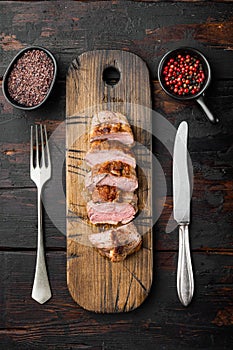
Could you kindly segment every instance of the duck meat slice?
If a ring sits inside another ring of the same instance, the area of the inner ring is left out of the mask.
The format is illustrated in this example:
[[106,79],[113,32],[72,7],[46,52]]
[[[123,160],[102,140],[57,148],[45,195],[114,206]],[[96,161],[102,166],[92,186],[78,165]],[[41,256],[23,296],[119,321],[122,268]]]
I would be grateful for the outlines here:
[[134,144],[134,137],[129,123],[126,117],[122,114],[118,112],[102,111],[93,116],[91,129],[90,136],[90,141],[92,142],[98,140],[115,140],[132,147]]
[[92,224],[109,224],[116,225],[119,223],[125,224],[133,220],[137,211],[136,196],[135,200],[131,201],[126,200],[122,202],[104,202],[94,203],[92,200],[87,203],[87,211],[89,219]]
[[93,128],[98,125],[102,123],[112,123],[116,124],[120,122],[120,123],[130,125],[126,116],[119,112],[115,112],[107,110],[103,110],[105,111],[101,111],[93,115],[91,128],[92,127]]
[[97,248],[99,253],[104,256],[108,258],[113,262],[119,262],[125,259],[129,255],[134,253],[140,249],[142,244],[142,236],[138,233],[137,229],[133,223],[128,223],[130,224],[125,225],[102,232],[89,235],[89,239],[93,247]]
[[138,187],[138,181],[135,169],[131,166],[127,164],[120,161],[114,161],[110,162],[106,162],[93,166],[90,172],[86,174],[85,181],[85,187],[91,191],[97,186],[103,186],[105,185],[110,186],[114,186],[118,188],[123,191],[132,192]]
[[92,167],[103,162],[120,161],[124,163],[128,164],[134,168],[136,167],[136,160],[134,154],[130,148],[122,143],[118,141],[108,140],[103,141],[95,141],[91,143],[91,148],[86,154],[85,160],[88,165]]

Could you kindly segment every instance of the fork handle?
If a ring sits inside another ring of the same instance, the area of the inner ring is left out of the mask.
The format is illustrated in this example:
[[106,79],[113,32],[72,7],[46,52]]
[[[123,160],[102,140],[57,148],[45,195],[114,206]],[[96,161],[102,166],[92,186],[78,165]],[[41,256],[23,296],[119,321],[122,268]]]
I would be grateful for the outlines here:
[[46,301],[50,299],[52,295],[48,278],[45,259],[44,245],[43,240],[42,217],[41,189],[40,191],[38,187],[38,234],[37,249],[36,266],[33,286],[32,291],[32,298],[41,304],[45,303]]
[[177,290],[179,298],[182,304],[186,307],[191,301],[193,296],[194,288],[194,284],[192,267],[190,251],[189,240],[189,235],[188,224],[184,223],[179,225],[179,251],[178,255],[177,278]]

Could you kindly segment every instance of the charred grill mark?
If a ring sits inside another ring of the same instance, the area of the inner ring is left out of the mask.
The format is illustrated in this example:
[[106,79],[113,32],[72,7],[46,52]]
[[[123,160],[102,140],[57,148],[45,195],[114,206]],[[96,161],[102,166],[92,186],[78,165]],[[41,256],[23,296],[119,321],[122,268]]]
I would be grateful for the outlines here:
[[70,233],[69,238],[73,238],[82,237],[82,234],[71,234]]
[[85,177],[85,175],[80,173],[73,170],[68,170],[69,173],[71,173],[79,175]]
[[88,170],[77,165],[69,164],[68,163],[68,167],[71,168],[78,169],[87,173],[88,173]]
[[118,280],[117,288],[117,292],[116,297],[114,310],[117,312],[118,310],[118,306],[119,296],[121,284],[121,272],[120,272]]
[[[128,292],[126,298],[123,308],[123,311],[126,311],[127,307],[127,305],[129,298],[131,290],[131,286],[133,282],[134,278],[134,277],[131,273],[131,277],[128,288]],[[125,267],[124,264],[123,266]]]
[[68,152],[80,153],[84,153],[85,155],[86,151],[82,150],[72,149],[67,149]]
[[68,261],[79,258],[81,256],[75,253],[71,253],[68,257],[67,255],[67,259]]
[[124,268],[132,275],[133,279],[135,279],[140,285],[147,294],[148,294],[148,292],[147,288],[143,285],[142,281],[136,276],[134,272],[130,271],[130,269],[125,265],[127,264],[124,264]]
[[65,123],[68,125],[72,125],[81,124],[88,124],[88,122],[86,121],[70,121],[72,122],[69,121]]
[[71,159],[82,161],[83,161],[83,158],[72,156],[69,155],[68,158]]
[[75,116],[67,116],[66,118],[67,120],[80,119],[91,119],[91,116],[85,115],[79,115]]

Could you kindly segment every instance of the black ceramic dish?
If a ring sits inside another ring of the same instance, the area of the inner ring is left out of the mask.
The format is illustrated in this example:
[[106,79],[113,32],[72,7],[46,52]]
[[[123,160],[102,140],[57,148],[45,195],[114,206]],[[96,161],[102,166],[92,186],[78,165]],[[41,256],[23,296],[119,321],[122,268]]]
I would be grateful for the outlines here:
[[[57,65],[56,61],[54,57],[50,51],[42,47],[38,46],[31,46],[21,50],[13,59],[9,65],[4,75],[3,80],[2,89],[3,87],[3,93],[6,99],[12,106],[22,110],[33,110],[38,108],[46,102],[51,92],[55,82],[57,73]],[[11,72],[14,66],[19,59],[27,52],[34,50],[38,50],[42,51],[52,60],[53,66],[53,77],[51,83],[49,87],[46,95],[43,100],[39,103],[35,105],[31,106],[26,106],[22,104],[19,103],[10,96],[8,89],[8,79]]]
[[[170,51],[163,56],[159,64],[158,69],[158,78],[161,86],[166,93],[173,98],[182,101],[192,100],[196,100],[203,109],[208,119],[213,123],[217,123],[218,119],[215,117],[213,115],[206,105],[203,98],[205,90],[207,89],[210,83],[211,79],[211,71],[210,66],[207,60],[203,54],[199,51],[195,49],[191,48],[182,47],[174,50]],[[201,62],[205,76],[205,79],[201,88],[197,93],[184,96],[180,96],[170,91],[166,85],[164,77],[162,72],[167,63],[171,58],[175,58],[178,54],[185,55],[189,55],[196,58]]]

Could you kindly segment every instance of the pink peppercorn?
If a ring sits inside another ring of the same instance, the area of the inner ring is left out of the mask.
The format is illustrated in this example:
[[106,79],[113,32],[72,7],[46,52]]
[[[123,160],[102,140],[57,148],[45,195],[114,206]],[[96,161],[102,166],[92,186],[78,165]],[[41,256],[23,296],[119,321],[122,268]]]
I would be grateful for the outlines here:
[[167,60],[163,68],[163,72],[165,84],[170,92],[176,95],[181,96],[186,96],[193,95],[199,92],[206,79],[205,74],[203,70],[202,64],[200,60],[190,54],[186,54],[178,53],[177,55]]

